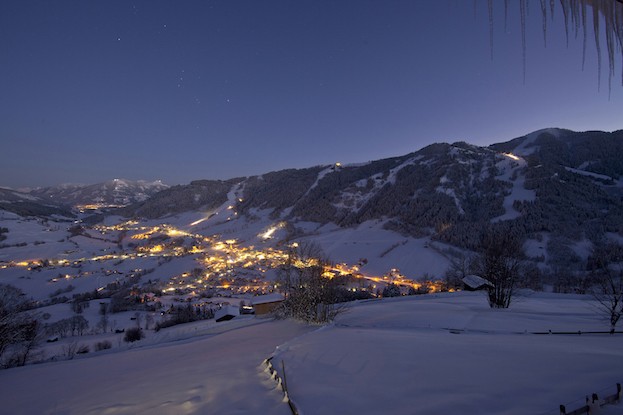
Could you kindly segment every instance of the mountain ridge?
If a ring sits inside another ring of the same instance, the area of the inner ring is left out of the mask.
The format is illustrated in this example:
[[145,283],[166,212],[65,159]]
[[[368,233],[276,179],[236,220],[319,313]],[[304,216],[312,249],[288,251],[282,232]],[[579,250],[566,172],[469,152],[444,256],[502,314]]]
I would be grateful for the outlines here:
[[[493,229],[514,234],[526,242],[545,241],[546,259],[536,256],[535,260],[548,262],[551,267],[562,267],[581,262],[582,253],[578,253],[577,243],[586,240],[596,244],[623,236],[623,162],[616,156],[623,153],[623,131],[607,132],[577,132],[561,129],[543,129],[506,142],[481,147],[462,142],[432,144],[409,154],[360,164],[343,166],[338,164],[277,171],[255,176],[220,182],[224,187],[212,195],[205,193],[201,196],[203,202],[193,205],[191,209],[212,208],[225,202],[228,184],[230,193],[236,186],[241,197],[235,203],[234,209],[242,215],[252,216],[259,211],[269,211],[269,218],[293,223],[302,222],[333,223],[341,227],[353,227],[370,220],[383,221],[386,229],[411,237],[426,237],[464,249],[477,250],[483,230]],[[168,202],[169,209],[162,209],[161,201],[150,199],[140,204],[140,211],[133,206],[126,207],[123,212],[127,216],[163,217],[183,213],[188,207]],[[190,191],[190,187],[176,186],[177,195],[183,195]]]
[[143,201],[147,199],[154,194],[170,187],[159,180],[150,182],[143,180],[136,181],[119,178],[93,184],[64,184],[56,186],[29,189],[27,193],[34,196],[67,206],[86,205],[113,205],[122,206]]
[[[477,250],[484,231],[492,230],[510,233],[523,240],[527,257],[550,268],[578,267],[587,256],[583,244],[597,245],[610,240],[623,241],[623,161],[617,156],[623,153],[623,129],[610,133],[598,131],[580,132],[551,128],[541,130],[504,142],[482,147],[463,142],[431,144],[417,151],[401,156],[348,165],[333,164],[269,172],[261,175],[220,180],[197,180],[185,185],[153,187],[154,192],[146,197],[145,188],[126,186],[126,182],[108,186],[142,193],[141,197],[125,196],[123,207],[108,209],[107,213],[135,218],[163,219],[189,212],[213,212],[225,206],[237,214],[228,219],[246,218],[251,221],[260,217],[289,224],[287,228],[294,236],[298,223],[334,224],[341,228],[352,228],[370,221],[382,222],[384,228],[408,237],[425,238],[462,249]],[[89,186],[78,189],[79,198],[67,187],[62,199],[94,203],[95,192],[86,192]],[[27,194],[40,197],[46,190]],[[118,201],[112,190],[109,201]],[[50,203],[53,198],[48,192],[45,202]]]

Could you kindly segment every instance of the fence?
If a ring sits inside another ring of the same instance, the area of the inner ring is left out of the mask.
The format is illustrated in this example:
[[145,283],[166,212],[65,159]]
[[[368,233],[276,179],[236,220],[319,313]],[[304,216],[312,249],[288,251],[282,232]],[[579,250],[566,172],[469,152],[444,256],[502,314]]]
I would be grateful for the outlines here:
[[272,362],[273,357],[269,357],[263,361],[263,365],[266,366],[265,372],[267,372],[276,383],[277,387],[281,388],[284,395],[283,401],[288,404],[293,415],[301,415],[299,411],[294,402],[290,399],[289,394],[287,388],[285,365],[284,361],[281,361],[282,365],[282,369],[283,377],[279,376],[275,368],[273,367]]
[[594,334],[607,334],[611,335],[618,334],[623,334],[623,331],[581,331],[582,330],[576,331],[562,331],[552,332],[551,330],[547,332],[533,332],[530,334],[541,335],[571,335]]
[[622,388],[620,383],[616,383],[616,393],[612,395],[607,396],[602,400],[600,400],[597,394],[593,393],[590,399],[587,395],[586,399],[586,403],[585,405],[570,412],[567,412],[565,405],[560,405],[560,415],[577,415],[598,413],[600,407],[610,404],[616,403],[621,401],[622,395]]
[[[594,414],[599,413],[599,408],[603,406],[621,402],[623,395],[622,387],[621,383],[616,383],[616,393],[607,396],[600,401],[597,393],[593,393],[590,399],[586,396],[586,404],[568,413],[565,405],[560,404],[560,415],[577,415]],[[290,397],[288,392],[286,379],[285,362],[281,360],[283,377],[280,376],[272,364],[272,356],[263,361],[263,365],[266,367],[265,370],[276,383],[277,387],[281,389],[284,395],[283,399],[289,406],[293,415],[302,415]]]

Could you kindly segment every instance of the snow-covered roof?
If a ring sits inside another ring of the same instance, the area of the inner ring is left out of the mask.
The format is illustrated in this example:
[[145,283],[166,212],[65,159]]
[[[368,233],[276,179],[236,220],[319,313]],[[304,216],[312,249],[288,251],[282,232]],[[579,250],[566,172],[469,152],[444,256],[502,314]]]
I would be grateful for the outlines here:
[[252,298],[252,305],[270,303],[283,301],[284,300],[284,296],[282,294],[278,293],[272,293],[270,294],[263,295],[257,296]]
[[240,315],[239,308],[238,306],[226,305],[220,309],[216,311],[214,317],[215,317],[215,321],[219,321],[225,317],[228,316],[235,317]]
[[492,286],[492,284],[487,280],[479,276],[475,275],[468,275],[462,279],[463,284],[464,283],[471,288],[475,289],[484,286]]

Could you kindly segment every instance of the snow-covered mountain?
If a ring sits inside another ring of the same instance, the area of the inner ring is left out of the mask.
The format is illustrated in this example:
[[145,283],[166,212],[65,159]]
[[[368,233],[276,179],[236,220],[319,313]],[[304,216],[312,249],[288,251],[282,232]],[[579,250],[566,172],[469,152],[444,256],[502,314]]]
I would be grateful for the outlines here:
[[189,184],[169,187],[159,182],[150,183],[119,180],[88,186],[65,186],[34,190],[27,196],[44,198],[48,203],[126,205],[112,212],[127,217],[159,219],[186,214],[214,212],[227,206],[237,214],[228,220],[262,221],[262,227],[278,221],[289,239],[300,235],[305,223],[334,226],[342,230],[354,229],[366,223],[375,223],[375,227],[403,237],[436,242],[462,249],[477,250],[484,230],[494,230],[511,233],[523,240],[525,253],[537,263],[546,264],[552,269],[580,269],[592,246],[607,240],[623,241],[623,132],[576,132],[560,129],[545,129],[502,143],[481,147],[462,142],[433,144],[407,155],[352,165],[330,165],[270,172],[263,175],[222,180],[197,180]]
[[122,206],[143,201],[156,193],[170,187],[159,180],[153,182],[141,181],[134,181],[122,179],[115,179],[110,181],[89,185],[66,184],[58,186],[33,189],[30,194],[39,197],[52,203],[61,204],[69,206],[84,205],[113,205]]
[[173,213],[188,212],[215,208],[223,203],[227,200],[227,195],[230,190],[240,179],[232,179],[227,181],[213,180],[200,180],[194,181],[187,185],[183,185],[173,186],[156,193],[151,197],[137,202],[115,212],[115,214],[121,214],[127,216],[138,216],[148,218],[157,218],[169,215]]
[[334,165],[277,171],[258,176],[221,181],[198,181],[186,186],[177,186],[123,210],[124,215],[154,218],[191,211],[212,209],[226,202],[230,193],[235,210],[242,216],[252,218],[259,212],[268,212],[269,218],[293,224],[300,222],[332,223],[343,229],[354,227],[368,221],[381,221],[385,229],[416,238],[425,237],[461,248],[476,249],[484,230],[495,229],[513,233],[525,241],[526,254],[539,262],[547,262],[554,266],[577,266],[588,254],[587,247],[609,238],[623,238],[623,159],[623,132],[575,132],[559,129],[548,129],[487,147],[479,147],[462,142],[433,144],[408,155],[353,165]]
[[2,210],[14,213],[20,216],[49,216],[54,215],[66,217],[74,217],[70,211],[33,195],[15,190],[6,188],[0,188],[0,212]]
[[[553,413],[561,402],[573,409],[582,404],[586,389],[614,392],[623,361],[616,335],[568,335],[602,331],[609,326],[594,297],[579,295],[577,280],[590,276],[587,266],[592,247],[610,239],[623,242],[623,131],[608,133],[547,129],[485,148],[463,143],[435,144],[407,155],[355,165],[333,165],[281,171],[227,180],[201,180],[160,190],[152,195],[121,180],[101,190],[65,186],[65,196],[45,196],[0,188],[0,279],[7,292],[30,298],[23,307],[35,307],[48,342],[27,343],[23,363],[42,363],[0,372],[0,400],[7,403],[7,413],[41,413],[54,406],[56,413],[143,413],[158,408],[168,413],[211,411],[289,414],[281,385],[285,385],[287,366],[288,393],[301,411],[387,413],[386,391],[402,391],[392,403],[393,413],[407,413],[415,406],[429,413],[449,413],[460,407],[471,413],[509,413]],[[252,303],[257,294],[274,291],[298,246],[302,255],[319,253],[332,262],[327,271],[345,299],[376,297],[393,283],[435,294],[352,302],[333,324],[319,329],[293,321],[239,316],[227,322],[217,322],[204,311]],[[478,250],[479,237],[488,229],[512,233],[524,241],[521,300],[503,313],[490,309],[482,292],[437,293],[451,260]],[[75,221],[49,202],[65,197],[73,203],[125,204],[122,193],[132,194],[145,193],[144,200],[94,215],[78,213]],[[186,309],[205,319],[169,327],[170,318]],[[135,391],[132,374],[157,381],[148,389]],[[555,290],[577,294],[534,293],[523,288],[539,288],[539,284],[551,284]],[[142,327],[146,337],[130,344],[125,335]],[[258,378],[260,361],[278,370],[272,381],[270,369]],[[392,358],[374,362],[378,350],[392,350]],[[545,387],[540,395],[529,388],[537,377]],[[82,391],[95,383],[104,387],[105,394]],[[448,390],[474,390],[485,392],[448,395]],[[61,371],[72,385],[55,383]],[[20,363],[5,357],[0,364],[9,367]],[[430,374],[414,384],[412,373]],[[571,364],[582,377],[567,376]],[[505,397],[520,394],[510,407]],[[355,404],[343,396],[360,396]],[[426,355],[425,364],[412,356]],[[110,376],[110,368],[125,376]],[[559,284],[560,275],[571,279]]]

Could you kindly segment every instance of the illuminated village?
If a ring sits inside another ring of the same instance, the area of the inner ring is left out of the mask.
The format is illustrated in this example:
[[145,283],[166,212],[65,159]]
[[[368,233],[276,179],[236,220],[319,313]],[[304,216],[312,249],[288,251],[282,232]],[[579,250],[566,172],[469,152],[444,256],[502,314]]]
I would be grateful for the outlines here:
[[[56,258],[1,262],[0,269],[21,268],[30,271],[45,269],[65,269],[57,276],[48,280],[51,284],[62,280],[67,281],[93,276],[94,271],[71,272],[82,264],[98,262],[108,265],[103,271],[104,276],[112,276],[117,282],[122,282],[124,273],[115,266],[124,261],[131,261],[141,258],[157,259],[163,261],[181,257],[193,257],[195,267],[160,281],[163,294],[191,297],[217,295],[222,296],[259,295],[279,291],[276,272],[297,253],[298,242],[278,242],[275,247],[259,247],[234,239],[224,239],[218,235],[206,236],[177,229],[168,223],[155,226],[142,226],[139,222],[132,220],[109,226],[97,225],[91,231],[91,237],[121,241],[117,246],[122,248],[106,254],[74,259]],[[446,290],[442,281],[416,281],[401,274],[397,268],[390,269],[384,276],[368,275],[365,271],[366,260],[362,259],[359,264],[338,263],[325,266],[323,276],[328,279],[341,277],[349,290],[366,292],[372,297],[381,296],[383,288],[390,284],[400,287],[402,293],[425,293]],[[302,260],[297,258],[292,265],[298,269],[318,264],[317,259]],[[259,239],[268,241],[283,223],[278,223],[259,235]],[[101,291],[106,289],[106,283],[96,288]],[[141,268],[133,268],[134,273],[141,272]],[[93,236],[93,231],[97,231],[98,235]]]

